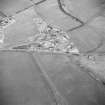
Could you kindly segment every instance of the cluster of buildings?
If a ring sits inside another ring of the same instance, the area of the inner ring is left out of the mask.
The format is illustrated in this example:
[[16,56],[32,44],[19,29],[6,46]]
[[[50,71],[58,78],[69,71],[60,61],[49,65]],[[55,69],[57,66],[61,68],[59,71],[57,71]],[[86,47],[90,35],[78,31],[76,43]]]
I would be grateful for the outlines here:
[[40,18],[35,18],[34,21],[37,26],[39,32],[38,34],[34,36],[33,40],[30,40],[34,42],[35,42],[33,46],[31,46],[35,49],[33,50],[37,50],[41,51],[39,50],[48,51],[62,53],[74,53],[79,54],[79,51],[75,46],[73,42],[71,42],[70,36],[59,27],[51,24],[47,24],[45,21]]

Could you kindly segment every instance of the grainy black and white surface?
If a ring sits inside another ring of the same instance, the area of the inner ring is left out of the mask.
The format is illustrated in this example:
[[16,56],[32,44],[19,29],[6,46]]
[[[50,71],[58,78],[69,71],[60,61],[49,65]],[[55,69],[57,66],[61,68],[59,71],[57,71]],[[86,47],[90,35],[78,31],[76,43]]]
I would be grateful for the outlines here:
[[[0,105],[105,105],[105,0],[0,0]],[[75,45],[69,47],[72,48],[77,48],[79,52],[74,52],[70,53],[69,51],[64,53],[63,46],[63,42],[65,45],[64,36],[63,38],[64,32],[67,38],[66,42],[71,42]],[[37,45],[39,48],[37,51],[35,48],[37,39],[37,35],[44,35],[46,36],[47,33],[47,38],[43,37],[43,40],[38,36],[42,42],[38,42]],[[54,50],[56,47],[56,42],[59,43],[59,50]],[[50,41],[55,45],[53,48],[50,44]],[[54,28],[58,26],[60,28]],[[52,37],[49,36],[52,35]]]

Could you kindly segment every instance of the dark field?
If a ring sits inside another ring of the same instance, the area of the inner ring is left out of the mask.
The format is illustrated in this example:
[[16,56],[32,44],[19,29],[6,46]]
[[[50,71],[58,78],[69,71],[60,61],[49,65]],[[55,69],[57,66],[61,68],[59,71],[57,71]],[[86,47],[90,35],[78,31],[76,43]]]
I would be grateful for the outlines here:
[[[84,72],[80,71],[80,68],[78,67],[69,60],[70,59],[65,56],[55,55],[49,55],[37,53],[32,54],[24,52],[6,51],[1,51],[0,54],[0,101],[0,105],[56,105],[56,98],[57,98],[54,94],[53,88],[56,88],[56,92],[57,90],[61,96],[67,101],[68,105],[104,105],[105,103],[105,89],[101,83],[97,82]],[[46,74],[47,72],[48,77],[46,79]],[[52,82],[53,86],[52,88],[52,86],[50,82]],[[46,72],[46,73],[43,73],[43,71]]]

